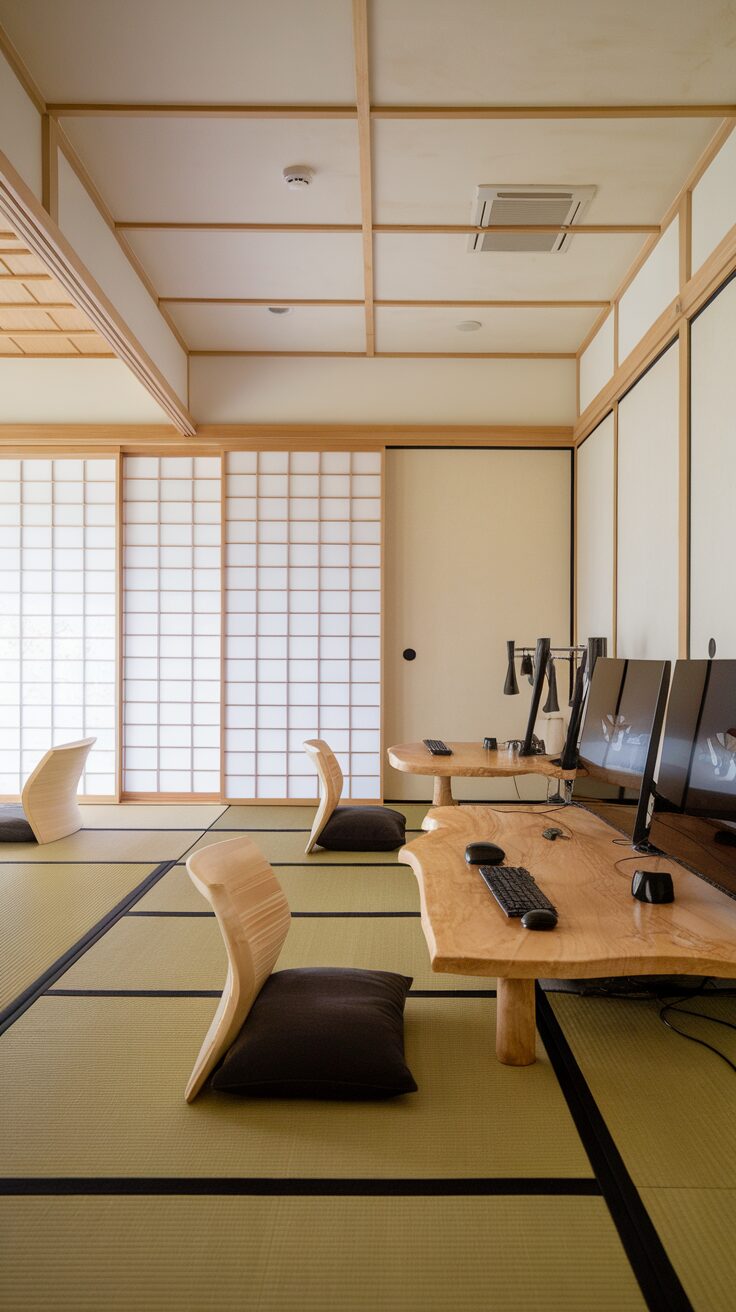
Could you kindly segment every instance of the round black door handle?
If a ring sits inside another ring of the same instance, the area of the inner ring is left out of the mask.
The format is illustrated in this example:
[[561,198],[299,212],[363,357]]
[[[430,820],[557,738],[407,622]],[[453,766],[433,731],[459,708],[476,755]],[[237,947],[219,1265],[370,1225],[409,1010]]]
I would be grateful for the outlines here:
[[402,654],[405,661],[412,661],[416,659],[416,651],[412,648],[405,648]]

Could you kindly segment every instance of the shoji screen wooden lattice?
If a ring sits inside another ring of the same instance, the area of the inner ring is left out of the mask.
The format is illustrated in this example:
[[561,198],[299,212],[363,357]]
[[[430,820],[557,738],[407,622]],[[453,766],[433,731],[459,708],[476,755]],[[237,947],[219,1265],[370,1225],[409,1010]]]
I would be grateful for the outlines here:
[[124,677],[123,786],[125,793],[215,794],[220,791],[220,635],[221,613],[220,570],[221,541],[220,456],[124,458]]
[[0,459],[0,794],[18,795],[26,778],[49,747],[90,735],[98,738],[80,783],[80,792],[89,796],[114,797],[116,782],[116,592],[115,465],[113,459],[4,459]]
[[338,755],[345,777],[344,795],[368,800],[380,796],[381,455],[377,453],[305,452],[246,452],[227,455],[226,510],[225,731],[224,794],[227,798],[314,798],[317,782],[301,746],[306,737],[324,736]]

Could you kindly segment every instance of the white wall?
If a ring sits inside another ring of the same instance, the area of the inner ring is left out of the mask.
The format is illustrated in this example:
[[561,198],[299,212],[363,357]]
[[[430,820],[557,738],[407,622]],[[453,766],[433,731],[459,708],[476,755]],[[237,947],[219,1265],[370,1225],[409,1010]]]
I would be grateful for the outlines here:
[[736,574],[734,570],[734,491],[736,487],[736,371],[734,367],[734,342],[736,338],[736,281],[732,280],[694,321],[691,334],[691,549],[690,655],[705,658],[710,637],[717,639],[717,657],[736,657]]
[[618,321],[619,341],[619,360],[623,362],[655,321],[677,295],[679,288],[679,221],[676,217],[663,234],[620,300]]
[[679,436],[678,415],[679,345],[676,341],[620,402],[618,424],[618,556],[617,651],[619,656],[659,659],[675,659],[678,645],[678,538]]
[[[385,603],[385,740],[387,745],[432,737],[479,742],[488,733],[503,739],[524,734],[531,692],[527,679],[519,679],[520,695],[505,698],[502,691],[506,670],[506,640],[533,644],[538,636],[551,636],[553,644],[569,642],[571,456],[569,451],[435,450],[387,450],[386,457]],[[431,797],[431,779],[405,775],[387,767],[384,792],[387,797]],[[457,780],[452,785],[456,797],[515,797],[513,785],[503,780]],[[521,796],[545,796],[539,780],[519,779]],[[560,703],[566,704],[567,666],[558,665]],[[417,659],[408,663],[401,655],[406,647],[416,648]]]
[[0,424],[29,423],[121,423],[170,424],[168,417],[123,363],[116,359],[36,359],[2,358],[0,362]]
[[584,641],[590,636],[606,636],[609,641],[609,654],[612,648],[614,541],[614,417],[610,413],[578,449],[576,487],[577,504],[576,545],[577,575],[577,633],[579,641]]
[[580,408],[581,414],[593,399],[612,377],[614,370],[614,317],[611,311],[580,358]]
[[41,199],[42,187],[41,138],[41,117],[35,106],[28,97],[3,54],[0,51],[0,149],[37,197]]
[[692,268],[695,273],[712,251],[726,235],[736,221],[736,132],[732,132],[694,189],[692,196]]
[[498,423],[570,425],[575,417],[575,361],[315,358],[193,358],[190,365],[191,409],[197,423],[278,422],[345,422],[494,424]]
[[161,315],[154,301],[138,277],[111,231],[66,159],[59,155],[59,226],[79,256],[181,401],[187,403],[187,362],[186,355]]

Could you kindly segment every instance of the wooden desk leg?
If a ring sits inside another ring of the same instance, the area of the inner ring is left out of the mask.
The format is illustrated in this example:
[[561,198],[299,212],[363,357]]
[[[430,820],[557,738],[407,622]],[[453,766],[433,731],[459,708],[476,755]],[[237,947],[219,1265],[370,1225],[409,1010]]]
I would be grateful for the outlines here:
[[497,978],[496,1056],[501,1063],[517,1066],[532,1065],[536,1061],[535,1044],[536,1034],[534,980],[530,979]]
[[435,776],[434,781],[433,800],[432,805],[435,807],[454,805],[454,801],[451,788],[451,776]]

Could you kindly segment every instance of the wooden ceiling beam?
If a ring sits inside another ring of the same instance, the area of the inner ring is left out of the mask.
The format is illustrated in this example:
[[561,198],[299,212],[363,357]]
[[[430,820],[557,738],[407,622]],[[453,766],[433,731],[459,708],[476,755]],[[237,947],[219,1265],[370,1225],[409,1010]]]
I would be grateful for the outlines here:
[[72,303],[68,301],[48,302],[30,301],[4,301],[0,300],[0,313],[12,310],[30,310],[34,311],[61,310],[77,310],[77,307]]
[[52,281],[52,275],[45,273],[27,273],[23,274],[17,273],[8,273],[0,272],[0,282],[15,281],[13,282],[42,281]]
[[[576,360],[576,352],[469,352],[373,351],[373,358],[434,359],[537,359]],[[192,349],[189,355],[193,357],[212,357],[295,358],[306,357],[329,358],[368,358],[366,351],[311,350],[251,350],[229,349]]]
[[365,312],[366,355],[371,356],[375,353],[375,321],[373,301],[374,295],[372,171],[368,34],[367,0],[353,0],[353,27],[358,133],[362,231]]
[[[584,224],[573,225],[557,224],[493,224],[491,228],[468,224],[395,224],[377,223],[372,226],[373,233],[422,235],[430,234],[465,235],[492,233],[569,233],[574,235],[645,234],[659,234],[661,225],[652,223]],[[266,222],[219,222],[122,220],[115,223],[116,230],[133,231],[166,231],[223,232],[330,233],[366,233],[365,224],[294,224]]]
[[[540,105],[503,104],[486,105],[370,105],[370,117],[388,119],[507,120],[584,119],[720,118],[736,116],[736,103],[719,103],[700,102],[691,104],[675,103],[660,104]],[[92,102],[51,102],[46,107],[48,113],[57,117],[191,117],[353,119],[359,116],[355,105],[323,105],[177,102]]]
[[[608,299],[593,300],[476,300],[460,299],[438,300],[414,300],[374,299],[374,306],[378,308],[522,308],[601,308],[611,306]],[[364,304],[363,299],[256,298],[182,297],[162,296],[158,298],[161,304],[244,306],[327,307],[356,307]],[[0,301],[0,309],[4,307]]]

